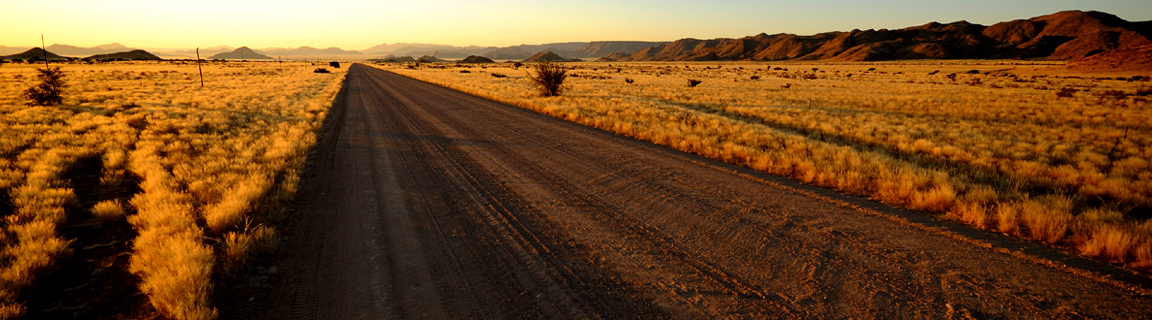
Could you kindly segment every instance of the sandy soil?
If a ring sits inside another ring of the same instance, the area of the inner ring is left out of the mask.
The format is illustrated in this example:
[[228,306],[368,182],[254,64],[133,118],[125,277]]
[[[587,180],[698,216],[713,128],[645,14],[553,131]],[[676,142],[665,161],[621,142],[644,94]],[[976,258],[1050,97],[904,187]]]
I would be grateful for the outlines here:
[[591,129],[356,64],[330,114],[286,236],[273,288],[238,310],[236,317],[277,319],[502,318],[1118,318],[1146,317],[1152,313],[1149,278],[1035,245],[732,166]]

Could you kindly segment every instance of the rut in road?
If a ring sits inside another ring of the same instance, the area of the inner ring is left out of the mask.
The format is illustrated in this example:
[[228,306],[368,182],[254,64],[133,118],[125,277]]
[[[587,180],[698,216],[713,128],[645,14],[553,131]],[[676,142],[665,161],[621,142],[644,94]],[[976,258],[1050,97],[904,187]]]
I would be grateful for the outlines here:
[[328,116],[286,236],[279,280],[248,316],[281,319],[481,318],[962,318],[966,317],[1125,318],[1152,315],[1152,302],[1143,288],[1094,277],[1093,272],[1038,262],[1007,250],[975,246],[964,238],[860,209],[797,189],[794,183],[602,132],[357,64],[350,68],[345,86]]

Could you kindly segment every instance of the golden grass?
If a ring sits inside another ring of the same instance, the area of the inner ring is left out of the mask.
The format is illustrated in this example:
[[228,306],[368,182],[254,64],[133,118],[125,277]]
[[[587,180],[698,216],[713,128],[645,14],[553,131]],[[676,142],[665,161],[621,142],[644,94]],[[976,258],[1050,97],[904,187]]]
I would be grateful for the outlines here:
[[[1015,61],[919,61],[915,62],[807,64],[799,63],[575,63],[563,97],[539,98],[522,70],[493,64],[482,70],[461,74],[457,69],[470,66],[436,65],[414,68],[398,65],[378,66],[401,74],[646,141],[914,209],[932,212],[979,227],[1049,243],[1081,247],[1094,231],[1081,231],[1079,213],[1099,208],[1152,209],[1152,134],[1152,109],[1148,108],[1148,98],[1134,94],[1149,83],[1045,73],[1050,64]],[[1126,247],[1128,257],[1147,251],[1152,242],[1139,240]],[[1094,222],[1137,233],[1138,223]],[[1064,87],[1079,90],[1072,98],[1059,97],[1054,93]],[[1136,257],[1128,261],[1132,267],[1152,265],[1152,260]],[[701,85],[688,89],[684,79],[702,79]],[[1104,95],[1109,91],[1122,91],[1124,95]],[[486,73],[509,75],[499,79]]]
[[123,206],[120,200],[106,200],[98,203],[93,206],[90,211],[94,217],[103,222],[108,222],[122,218],[125,214]]
[[[69,207],[89,212],[97,222],[108,222],[125,216],[139,234],[132,244],[130,271],[142,278],[141,289],[154,307],[166,317],[178,319],[210,319],[218,316],[210,301],[213,273],[224,271],[238,253],[229,245],[214,245],[242,239],[264,246],[275,232],[270,226],[238,229],[239,222],[268,223],[294,195],[301,166],[343,77],[340,69],[334,74],[312,74],[314,67],[306,63],[210,63],[204,66],[205,87],[200,87],[196,65],[178,62],[144,62],[140,63],[62,64],[68,86],[63,104],[56,107],[24,107],[17,93],[33,84],[34,65],[7,64],[0,68],[0,190],[12,196],[15,214],[5,218],[3,229],[0,277],[0,316],[24,313],[17,301],[20,290],[26,287],[68,247],[69,241],[55,233]],[[78,159],[101,159],[100,186],[117,187],[138,177],[141,191],[128,199],[103,199],[93,204],[78,204],[67,180],[59,176]]]
[[254,229],[243,232],[229,232],[224,235],[224,240],[222,252],[223,261],[226,263],[225,269],[232,270],[239,268],[244,267],[252,256],[272,253],[276,249],[276,245],[280,240],[277,233],[274,229],[264,226],[258,226]]

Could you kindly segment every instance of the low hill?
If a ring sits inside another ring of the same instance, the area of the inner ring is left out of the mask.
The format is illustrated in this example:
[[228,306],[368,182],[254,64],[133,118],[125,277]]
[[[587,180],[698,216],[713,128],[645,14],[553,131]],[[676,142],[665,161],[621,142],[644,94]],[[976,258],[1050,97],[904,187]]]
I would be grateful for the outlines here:
[[459,61],[459,62],[464,63],[494,63],[494,60],[481,56],[472,55],[465,58]]
[[1023,20],[1003,22],[988,26],[961,21],[944,24],[933,22],[918,26],[894,30],[854,30],[847,32],[830,32],[807,36],[788,34],[762,34],[736,39],[683,39],[664,45],[638,50],[630,54],[613,54],[602,59],[614,61],[688,61],[711,60],[806,60],[861,61],[910,59],[976,59],[999,58],[1033,58],[1055,60],[1074,60],[1102,52],[1135,44],[1149,40],[1150,22],[1130,22],[1109,14],[1100,12],[1066,11]]
[[[39,60],[43,60],[45,56],[45,50],[38,48],[33,48],[23,52],[12,55],[4,56],[0,56],[0,60],[14,60],[18,59],[23,60],[34,59]],[[46,55],[48,60],[65,60],[69,58],[67,58],[48,51]]]
[[557,62],[578,62],[583,60],[577,59],[567,59],[551,51],[545,51],[543,52],[539,52],[528,58],[523,60],[525,62],[542,62],[546,61]]
[[251,60],[274,60],[274,58],[261,54],[247,47],[240,47],[230,52],[218,53],[207,58],[212,60],[219,59]]
[[86,58],[92,60],[164,60],[157,56],[144,50],[131,50],[133,51],[119,52],[115,53],[94,55]]

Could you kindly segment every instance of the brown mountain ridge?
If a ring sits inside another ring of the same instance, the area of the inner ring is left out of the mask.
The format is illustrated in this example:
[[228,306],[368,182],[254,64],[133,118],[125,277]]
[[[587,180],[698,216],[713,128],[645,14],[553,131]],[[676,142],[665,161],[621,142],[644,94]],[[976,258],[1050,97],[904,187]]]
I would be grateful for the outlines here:
[[1110,50],[1149,42],[1152,21],[1130,22],[1110,14],[1093,11],[1065,11],[1024,20],[1014,20],[987,26],[961,21],[945,24],[935,22],[896,30],[854,30],[847,32],[830,32],[807,36],[788,34],[762,34],[736,39],[682,39],[668,44],[642,49],[632,53],[618,52],[604,56],[600,61],[636,61],[793,60],[860,61],[916,59],[962,59],[1017,58],[1063,60],[1075,60]]

